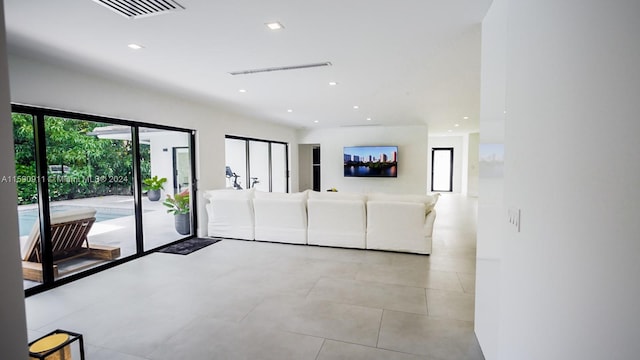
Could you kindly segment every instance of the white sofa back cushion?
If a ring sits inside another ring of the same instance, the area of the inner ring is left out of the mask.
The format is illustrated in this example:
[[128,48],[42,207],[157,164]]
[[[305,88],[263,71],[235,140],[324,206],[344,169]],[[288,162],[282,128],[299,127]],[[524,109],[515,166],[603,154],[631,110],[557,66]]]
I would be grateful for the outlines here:
[[329,200],[350,200],[365,201],[367,200],[367,196],[363,194],[354,193],[334,192],[326,192],[308,191],[308,199]]
[[258,240],[300,244],[307,244],[307,221],[306,198],[302,199],[295,195],[293,199],[285,199],[277,197],[263,197],[257,196],[253,201],[254,205],[255,223],[255,239]]
[[253,205],[254,189],[244,190],[219,189],[206,191],[204,196],[209,202],[206,207],[208,218],[208,236],[216,237],[231,238],[250,240],[254,240],[255,226]]
[[376,193],[370,193],[367,198],[370,201],[381,201],[402,202],[406,202],[421,203],[425,205],[425,212],[427,213],[431,211],[435,206],[437,202],[438,198],[440,194],[431,195],[409,194],[398,194]]
[[215,190],[209,190],[204,192],[204,198],[209,200],[216,199],[229,199],[233,200],[246,199],[254,199],[255,189],[242,190],[228,189],[217,189]]
[[328,246],[333,246],[355,248],[365,248],[366,230],[366,217],[365,202],[362,200],[335,200],[313,199],[308,200],[307,204],[308,214],[308,244]]
[[431,211],[425,217],[425,204],[418,202],[368,201],[367,206],[367,237],[366,248],[370,249],[409,252],[423,254],[430,254],[432,245],[432,227],[435,216],[435,211]]
[[254,196],[255,199],[268,199],[297,200],[307,200],[307,192],[287,193],[270,192],[260,191],[255,191]]

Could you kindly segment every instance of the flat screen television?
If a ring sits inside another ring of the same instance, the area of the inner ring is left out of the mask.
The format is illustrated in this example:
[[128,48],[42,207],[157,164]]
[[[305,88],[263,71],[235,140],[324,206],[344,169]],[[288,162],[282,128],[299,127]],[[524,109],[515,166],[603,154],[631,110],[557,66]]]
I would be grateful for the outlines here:
[[398,150],[398,146],[353,146],[349,147],[344,147],[343,156],[344,154],[344,177],[397,177],[397,163],[398,159],[397,154]]

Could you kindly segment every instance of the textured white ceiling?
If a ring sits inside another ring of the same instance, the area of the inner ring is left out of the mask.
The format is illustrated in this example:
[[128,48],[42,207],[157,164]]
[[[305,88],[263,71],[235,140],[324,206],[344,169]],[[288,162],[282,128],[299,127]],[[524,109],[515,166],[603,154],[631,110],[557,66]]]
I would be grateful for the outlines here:
[[[5,0],[5,14],[9,46],[67,63],[81,65],[110,76],[117,76],[213,103],[223,103],[240,113],[301,128],[381,124],[396,125],[428,123],[431,134],[462,133],[478,130],[480,75],[480,23],[492,0],[306,0],[244,0],[226,1],[200,0],[177,0],[186,10],[147,18],[127,19],[89,0]],[[325,62],[332,62],[331,67],[231,76],[230,71]],[[283,30],[271,31],[263,24],[277,20],[285,26]],[[144,49],[136,51],[127,48],[128,43],[142,44]],[[328,81],[336,81],[339,85],[330,87]]]

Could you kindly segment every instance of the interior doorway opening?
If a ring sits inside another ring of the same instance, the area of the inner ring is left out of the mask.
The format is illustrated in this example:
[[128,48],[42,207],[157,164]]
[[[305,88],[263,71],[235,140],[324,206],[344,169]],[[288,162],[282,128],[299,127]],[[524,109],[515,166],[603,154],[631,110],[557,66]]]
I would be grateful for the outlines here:
[[453,174],[454,148],[432,148],[432,161],[431,184],[431,192],[453,192]]

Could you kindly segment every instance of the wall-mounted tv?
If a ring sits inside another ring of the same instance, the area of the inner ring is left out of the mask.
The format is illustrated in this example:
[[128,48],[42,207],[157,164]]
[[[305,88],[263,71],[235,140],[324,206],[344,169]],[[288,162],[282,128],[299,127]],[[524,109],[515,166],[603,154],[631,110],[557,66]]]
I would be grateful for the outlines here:
[[353,146],[349,147],[344,147],[343,156],[344,154],[344,177],[397,177],[397,163],[398,159],[397,154],[398,150],[398,146]]

